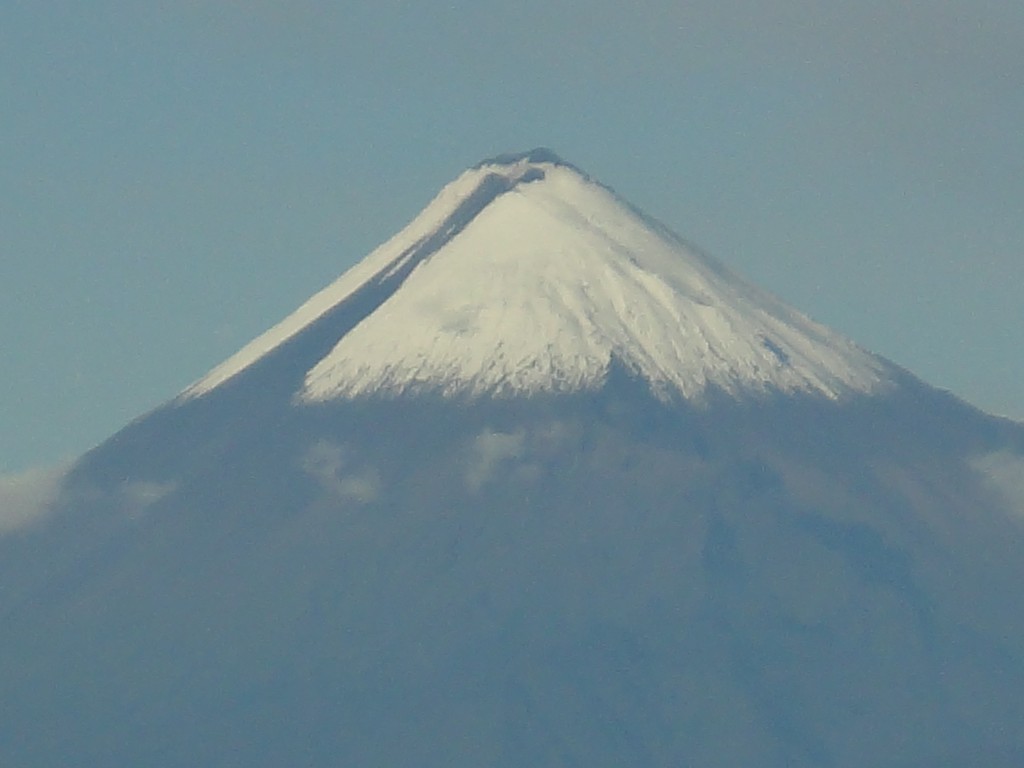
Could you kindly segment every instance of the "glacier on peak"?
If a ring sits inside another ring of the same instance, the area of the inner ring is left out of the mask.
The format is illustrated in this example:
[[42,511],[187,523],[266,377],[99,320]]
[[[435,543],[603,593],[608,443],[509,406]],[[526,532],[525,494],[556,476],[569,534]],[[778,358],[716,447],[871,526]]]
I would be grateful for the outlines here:
[[409,225],[286,318],[188,388],[182,398],[199,397],[239,374],[371,285],[381,296],[306,373],[295,399],[300,402],[427,392],[450,396],[510,396],[597,390],[617,366],[644,380],[658,398],[699,400],[712,388],[730,393],[807,392],[835,399],[849,393],[870,393],[890,387],[892,366],[731,273],[550,150],[540,149],[524,153],[501,155],[472,167],[446,186]]

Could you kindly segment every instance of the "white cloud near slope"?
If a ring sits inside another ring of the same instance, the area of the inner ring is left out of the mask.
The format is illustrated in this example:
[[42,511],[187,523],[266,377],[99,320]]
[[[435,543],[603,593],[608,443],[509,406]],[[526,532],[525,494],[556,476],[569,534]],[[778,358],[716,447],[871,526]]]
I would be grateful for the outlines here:
[[37,468],[13,474],[0,475],[0,536],[21,530],[43,519],[50,511],[59,494],[62,480],[67,470],[67,464],[56,467]]
[[465,475],[465,481],[468,489],[474,492],[479,491],[488,481],[499,467],[507,462],[518,459],[523,455],[526,434],[522,430],[514,433],[505,433],[493,431],[483,431],[474,439]]
[[324,491],[341,500],[367,503],[376,499],[380,489],[380,482],[377,471],[367,466],[351,468],[350,452],[345,447],[326,440],[319,440],[310,446],[302,461],[304,471],[319,482]]
[[118,488],[118,500],[123,511],[130,516],[134,517],[142,514],[152,505],[156,503],[175,490],[177,486],[171,482],[135,481],[126,481]]
[[986,477],[1003,495],[1009,502],[1013,510],[1024,517],[1024,456],[1008,452],[997,452],[980,457],[972,461],[972,466]]

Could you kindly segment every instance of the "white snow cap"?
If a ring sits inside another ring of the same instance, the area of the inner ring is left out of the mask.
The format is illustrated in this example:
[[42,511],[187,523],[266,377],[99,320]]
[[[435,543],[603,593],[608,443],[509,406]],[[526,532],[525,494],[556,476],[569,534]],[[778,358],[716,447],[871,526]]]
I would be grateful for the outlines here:
[[297,399],[306,402],[427,392],[448,396],[508,396],[598,390],[615,364],[646,381],[656,397],[698,400],[712,387],[732,394],[804,391],[835,399],[849,393],[869,393],[890,387],[890,365],[749,284],[616,196],[613,192],[545,149],[494,158],[465,172],[443,190],[411,224],[278,325],[249,344],[183,393],[185,397],[199,396],[237,374],[370,282],[394,287],[387,297],[307,372]]

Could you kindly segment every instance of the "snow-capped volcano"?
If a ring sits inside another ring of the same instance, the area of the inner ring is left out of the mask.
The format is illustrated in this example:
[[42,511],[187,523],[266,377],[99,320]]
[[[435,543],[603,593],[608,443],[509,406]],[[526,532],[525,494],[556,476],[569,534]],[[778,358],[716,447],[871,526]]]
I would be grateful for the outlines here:
[[371,291],[376,295],[329,351],[307,370],[296,399],[304,402],[427,391],[446,395],[495,396],[596,390],[616,365],[645,380],[657,397],[700,399],[710,386],[727,392],[807,391],[835,399],[848,392],[869,393],[887,387],[890,366],[744,281],[617,197],[615,193],[545,149],[483,161],[446,186],[412,223],[278,325],[252,342],[183,393],[186,398],[201,395],[238,374],[329,312]]
[[550,766],[819,768],[1024,765],[1024,530],[1018,478],[1024,462],[1024,426],[987,416],[822,328],[691,249],[578,170],[543,151],[484,162],[450,184],[410,226],[293,314],[178,397],[133,421],[70,467],[45,512],[0,532],[0,766],[250,767],[411,765],[434,768]]

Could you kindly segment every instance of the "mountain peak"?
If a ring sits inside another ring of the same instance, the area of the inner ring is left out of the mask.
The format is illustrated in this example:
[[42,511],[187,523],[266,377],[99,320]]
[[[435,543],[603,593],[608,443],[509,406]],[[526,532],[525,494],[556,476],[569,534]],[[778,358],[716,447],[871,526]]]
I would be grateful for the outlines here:
[[558,167],[571,169],[583,176],[587,176],[580,168],[566,161],[551,149],[544,147],[540,147],[521,152],[503,153],[482,161],[474,166],[472,170],[487,170],[492,172],[520,174],[527,173],[537,178],[543,177],[545,167]]
[[537,147],[530,150],[519,152],[502,153],[498,155],[480,162],[476,167],[517,165],[523,163],[534,164],[548,164],[558,166],[574,167],[549,148],[545,147]]
[[372,288],[377,298],[334,342],[333,348],[306,371],[296,399],[307,402],[366,396],[393,396],[429,392],[447,396],[516,396],[598,390],[616,366],[645,381],[658,398],[700,400],[710,387],[733,394],[805,391],[835,399],[849,392],[867,393],[888,386],[888,365],[737,277],[616,196],[613,192],[546,148],[484,160],[455,179],[406,228],[279,324],[185,391],[185,397],[199,396],[242,372],[325,315]]

